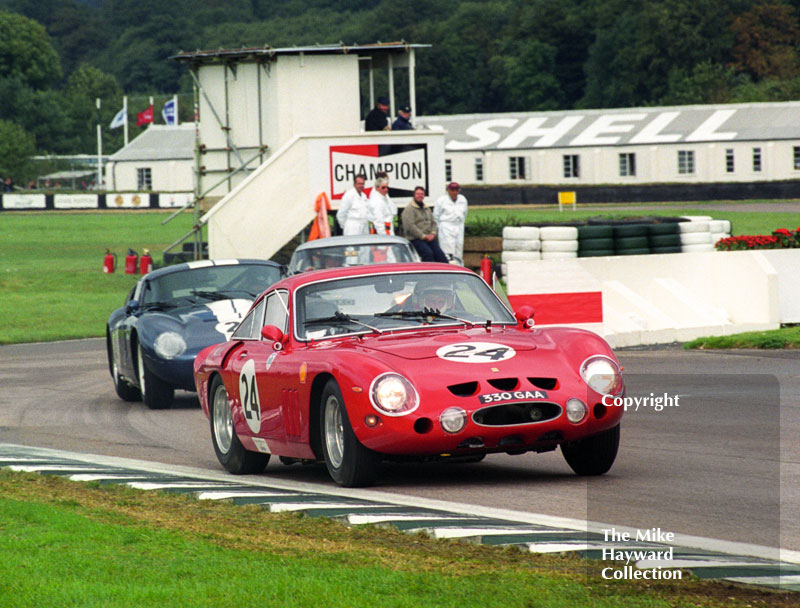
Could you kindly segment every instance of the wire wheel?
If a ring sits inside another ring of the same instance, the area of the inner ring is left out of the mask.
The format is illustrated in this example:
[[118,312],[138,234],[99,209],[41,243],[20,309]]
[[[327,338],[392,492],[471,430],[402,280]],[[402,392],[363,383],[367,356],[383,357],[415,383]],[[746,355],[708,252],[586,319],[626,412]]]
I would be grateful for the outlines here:
[[231,410],[228,401],[228,397],[224,385],[220,383],[216,388],[213,397],[213,427],[217,445],[220,452],[227,455],[230,450],[234,431]]

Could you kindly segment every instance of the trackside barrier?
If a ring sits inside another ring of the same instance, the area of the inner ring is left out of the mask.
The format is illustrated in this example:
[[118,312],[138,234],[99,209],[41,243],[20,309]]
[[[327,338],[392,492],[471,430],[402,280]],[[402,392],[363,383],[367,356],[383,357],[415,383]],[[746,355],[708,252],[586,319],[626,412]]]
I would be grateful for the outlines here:
[[534,306],[536,324],[563,324],[580,326],[603,335],[615,347],[688,341],[701,336],[721,335],[778,328],[781,322],[790,323],[800,321],[800,276],[794,269],[800,267],[800,250],[707,252],[618,256],[507,262],[507,289],[510,302],[515,308],[523,304]]
[[559,191],[558,194],[558,201],[559,211],[563,211],[563,206],[567,206],[571,205],[573,210],[576,210],[576,206],[577,198],[575,191]]

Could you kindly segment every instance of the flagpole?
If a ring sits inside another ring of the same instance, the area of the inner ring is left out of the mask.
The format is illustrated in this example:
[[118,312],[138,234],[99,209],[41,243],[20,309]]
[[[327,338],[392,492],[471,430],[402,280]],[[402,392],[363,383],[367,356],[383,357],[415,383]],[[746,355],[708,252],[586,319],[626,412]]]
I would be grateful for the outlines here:
[[123,108],[125,113],[124,128],[124,146],[127,146],[129,142],[128,119],[128,97],[126,94],[123,98]]
[[97,189],[101,188],[102,182],[102,135],[100,121],[101,98],[96,98],[97,118],[97,124],[96,128],[97,136]]
[[178,96],[177,94],[173,96],[174,104],[174,125],[177,126],[179,125],[178,101]]

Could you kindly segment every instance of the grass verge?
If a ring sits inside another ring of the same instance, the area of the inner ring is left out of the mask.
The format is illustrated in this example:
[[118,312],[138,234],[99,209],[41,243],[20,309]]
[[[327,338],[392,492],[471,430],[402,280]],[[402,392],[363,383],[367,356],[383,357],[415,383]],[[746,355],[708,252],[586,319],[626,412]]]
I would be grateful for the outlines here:
[[536,555],[512,549],[443,541],[376,527],[349,528],[330,519],[268,513],[256,507],[200,500],[184,495],[140,491],[121,486],[76,483],[57,477],[1,471],[0,485],[0,605],[9,608],[26,606],[232,606],[292,606],[505,607],[692,607],[796,606],[797,595],[756,590],[688,578],[675,582],[605,581],[591,571],[590,563],[572,556]]
[[682,346],[687,349],[800,349],[800,327],[796,325],[773,330],[743,333],[725,336],[703,337],[687,342]]

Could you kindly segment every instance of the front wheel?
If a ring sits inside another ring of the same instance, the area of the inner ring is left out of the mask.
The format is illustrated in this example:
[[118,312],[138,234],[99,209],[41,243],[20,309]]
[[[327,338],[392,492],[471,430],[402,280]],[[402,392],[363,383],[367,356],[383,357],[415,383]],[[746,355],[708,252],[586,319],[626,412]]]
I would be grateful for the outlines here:
[[141,345],[137,345],[138,350],[137,352],[138,360],[137,362],[141,397],[145,404],[151,409],[165,409],[170,407],[172,403],[174,395],[174,388],[162,380],[148,369],[147,365],[144,360],[142,353]]
[[220,377],[216,376],[211,386],[209,403],[210,407],[210,423],[213,447],[219,461],[227,471],[236,475],[261,473],[266,467],[269,461],[270,455],[248,451],[244,447],[236,433],[233,421],[231,408],[225,386]]
[[322,433],[322,450],[328,472],[335,482],[345,487],[360,487],[372,485],[377,477],[379,462],[379,455],[361,444],[352,429],[338,384],[333,380],[329,380],[322,394],[320,429]]
[[588,438],[581,440],[562,444],[561,449],[565,460],[577,475],[586,476],[595,476],[604,474],[610,469],[614,462],[617,454],[620,438],[620,424],[613,428]]

